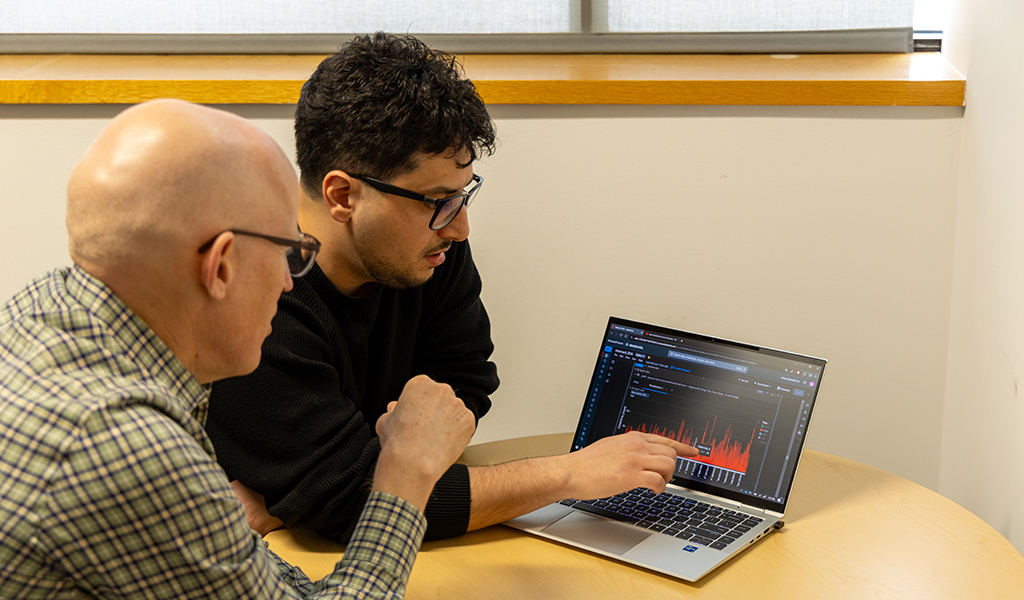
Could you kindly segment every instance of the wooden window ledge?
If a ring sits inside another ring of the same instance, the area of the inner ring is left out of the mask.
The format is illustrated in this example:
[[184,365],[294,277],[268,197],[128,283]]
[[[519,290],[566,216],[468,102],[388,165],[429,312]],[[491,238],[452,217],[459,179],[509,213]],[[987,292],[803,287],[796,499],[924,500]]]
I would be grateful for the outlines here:
[[[963,106],[966,80],[937,52],[906,54],[716,55],[467,55],[460,59],[487,104],[751,105]],[[292,104],[297,101],[301,85],[324,56],[320,55],[0,55],[0,104],[84,104],[135,103],[159,97],[173,97],[206,104]]]

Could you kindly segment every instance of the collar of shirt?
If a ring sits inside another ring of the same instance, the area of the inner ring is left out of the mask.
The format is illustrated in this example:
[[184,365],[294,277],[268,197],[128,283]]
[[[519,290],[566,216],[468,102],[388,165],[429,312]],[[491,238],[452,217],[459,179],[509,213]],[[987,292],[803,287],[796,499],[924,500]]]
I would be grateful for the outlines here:
[[[209,391],[198,382],[164,342],[150,329],[148,325],[103,283],[78,267],[62,269],[67,292],[84,310],[80,316],[73,308],[69,315],[76,335],[85,336],[102,345],[117,344],[117,348],[109,348],[113,355],[127,359],[117,361],[123,375],[131,376],[133,370],[141,371],[138,375],[176,393],[167,399],[171,404],[180,403],[179,407],[169,406],[173,413],[175,408],[191,415],[201,429],[205,422],[208,409]],[[202,442],[206,440],[205,433],[189,431]]]

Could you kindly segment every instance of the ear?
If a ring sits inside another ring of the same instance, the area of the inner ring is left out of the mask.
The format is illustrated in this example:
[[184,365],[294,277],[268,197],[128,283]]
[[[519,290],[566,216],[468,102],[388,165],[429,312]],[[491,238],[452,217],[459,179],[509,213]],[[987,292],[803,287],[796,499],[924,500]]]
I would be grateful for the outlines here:
[[322,184],[323,198],[328,211],[334,220],[345,224],[352,218],[354,193],[359,189],[358,180],[353,179],[346,172],[335,170],[328,173],[324,178]]
[[201,263],[201,281],[210,296],[216,300],[223,300],[227,295],[228,287],[232,284],[235,267],[235,258],[237,254],[233,249],[233,242],[235,235],[231,232],[224,232],[218,236],[212,245],[203,256]]

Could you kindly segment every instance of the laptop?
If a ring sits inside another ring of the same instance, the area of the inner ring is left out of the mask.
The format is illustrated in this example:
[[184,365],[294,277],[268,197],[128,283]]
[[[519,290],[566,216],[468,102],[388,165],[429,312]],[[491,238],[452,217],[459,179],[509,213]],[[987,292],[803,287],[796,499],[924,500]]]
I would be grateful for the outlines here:
[[661,434],[697,448],[700,456],[677,459],[675,474],[662,495],[640,488],[606,499],[565,499],[504,523],[511,527],[688,581],[695,581],[772,532],[781,528],[826,360],[613,317],[608,322],[570,452],[578,450],[606,436],[635,431]]

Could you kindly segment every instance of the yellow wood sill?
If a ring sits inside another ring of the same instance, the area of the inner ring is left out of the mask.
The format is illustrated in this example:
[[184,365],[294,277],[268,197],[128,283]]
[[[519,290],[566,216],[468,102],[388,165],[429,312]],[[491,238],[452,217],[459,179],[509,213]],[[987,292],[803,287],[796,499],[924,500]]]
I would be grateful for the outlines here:
[[[938,53],[911,54],[745,55],[468,55],[460,58],[487,104],[740,105],[963,106],[966,80]],[[320,55],[0,55],[0,104],[89,104],[134,103],[160,97],[174,97],[207,104],[291,104],[297,101],[301,85],[324,56]]]

